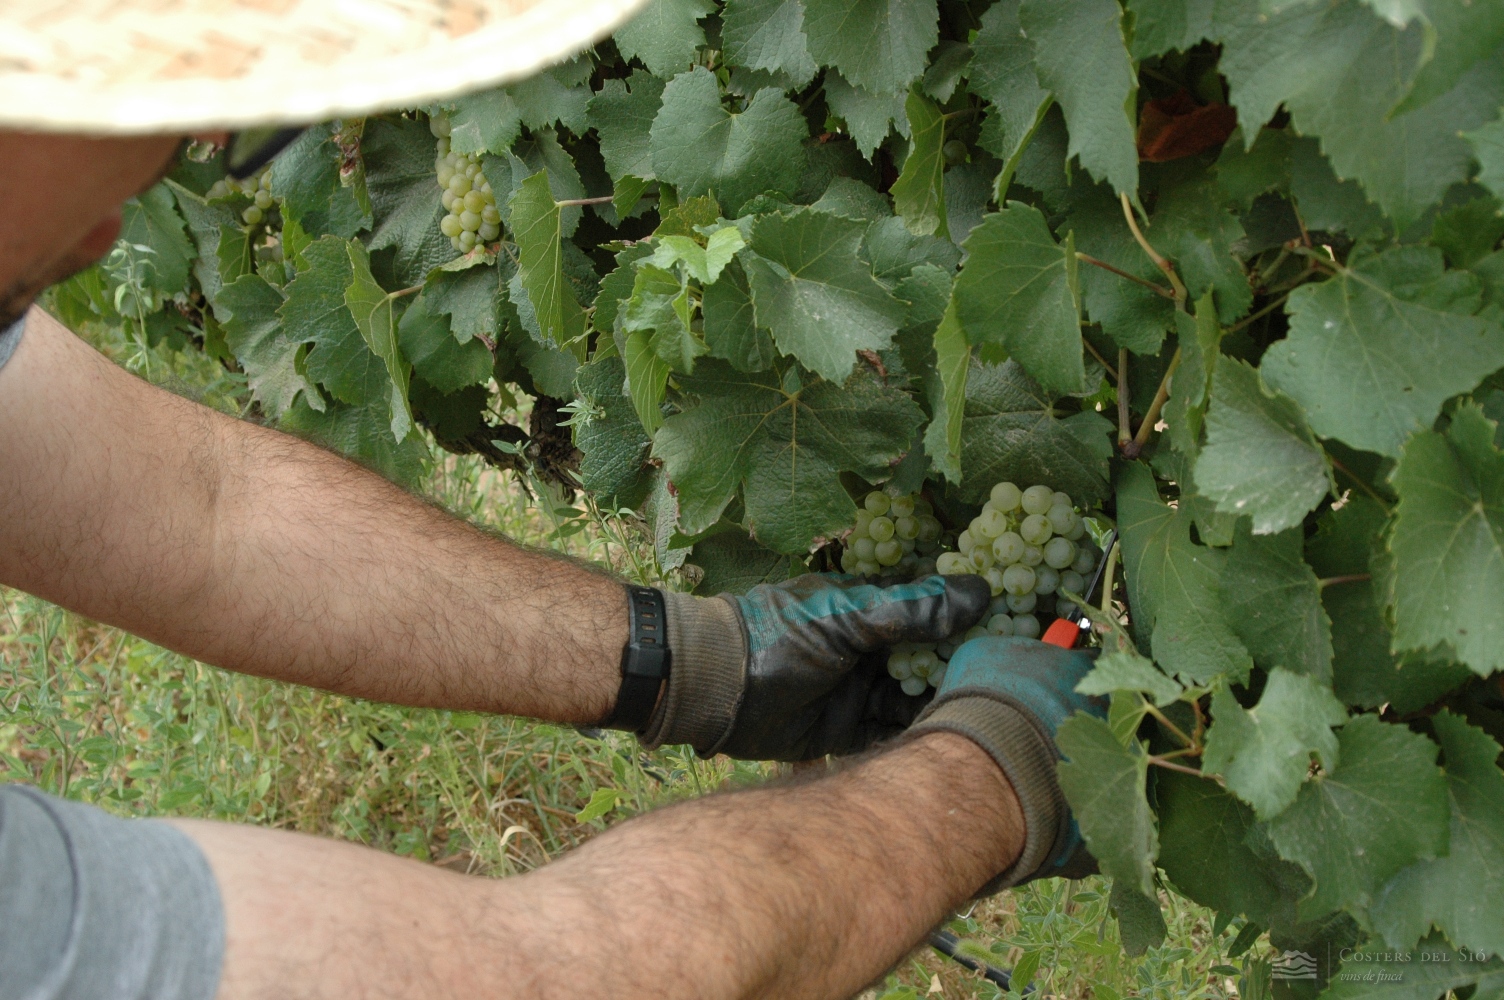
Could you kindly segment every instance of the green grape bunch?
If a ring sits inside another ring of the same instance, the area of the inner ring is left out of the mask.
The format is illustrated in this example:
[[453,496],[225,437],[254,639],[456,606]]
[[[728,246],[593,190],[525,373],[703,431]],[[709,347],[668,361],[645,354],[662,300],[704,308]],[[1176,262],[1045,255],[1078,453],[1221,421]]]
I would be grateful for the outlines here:
[[943,529],[929,502],[917,493],[895,497],[876,489],[867,495],[845,542],[840,564],[844,573],[865,576],[901,576],[907,579],[935,572],[934,556],[941,551]]
[[205,194],[206,200],[213,201],[238,196],[250,197],[252,203],[241,212],[242,221],[248,226],[256,226],[264,222],[272,223],[271,213],[280,205],[271,190],[272,180],[271,165],[269,164],[255,174],[242,180],[227,176],[215,182]]
[[890,652],[887,664],[888,675],[899,681],[904,693],[913,696],[921,695],[928,686],[938,688],[944,679],[949,659],[962,643],[978,637],[1021,635],[1027,637],[1037,637],[1041,630],[1040,621],[1031,614],[1012,614],[1004,597],[996,597],[991,603],[982,624],[972,627],[960,636],[944,642],[929,644],[901,644]]
[[482,172],[480,155],[455,152],[450,147],[450,123],[446,117],[436,115],[430,118],[430,130],[437,140],[436,176],[446,214],[440,221],[440,228],[457,252],[468,253],[479,244],[489,244],[500,238],[501,218],[491,186]]

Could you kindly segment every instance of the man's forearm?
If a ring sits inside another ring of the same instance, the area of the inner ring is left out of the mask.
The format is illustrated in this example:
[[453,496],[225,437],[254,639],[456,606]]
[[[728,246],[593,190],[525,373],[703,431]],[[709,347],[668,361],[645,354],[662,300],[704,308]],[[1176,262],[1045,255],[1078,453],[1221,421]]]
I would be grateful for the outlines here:
[[850,996],[912,948],[935,923],[1018,855],[1024,835],[1016,800],[998,768],[972,742],[935,733],[832,776],[798,786],[774,787],[698,800],[622,824],[563,859],[529,875],[497,882],[468,879],[352,846],[220,824],[183,823],[208,854],[225,896],[230,941],[220,998],[497,996],[544,998],[590,995],[696,1000]]
[[615,699],[620,651],[626,636],[625,598],[620,584],[589,569],[496,539],[426,504],[364,469],[294,438],[230,418],[152,387],[115,367],[36,309],[20,347],[0,378],[0,580],[205,661],[237,670],[392,702],[515,713],[560,721],[589,722],[603,717]]

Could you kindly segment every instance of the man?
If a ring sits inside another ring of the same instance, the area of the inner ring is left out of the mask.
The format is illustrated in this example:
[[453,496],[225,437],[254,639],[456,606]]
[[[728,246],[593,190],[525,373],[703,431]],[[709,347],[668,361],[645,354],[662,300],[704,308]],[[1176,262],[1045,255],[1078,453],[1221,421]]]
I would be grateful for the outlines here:
[[[733,599],[705,599],[627,587],[595,571],[479,533],[348,462],[274,431],[237,421],[148,386],[114,367],[29,303],[41,290],[104,254],[118,232],[120,202],[152,184],[190,131],[255,151],[249,134],[228,141],[221,129],[410,105],[517,77],[589,44],[631,12],[636,0],[446,4],[180,1],[142,7],[1,2],[0,240],[0,580],[219,666],[374,699],[629,728],[651,745],[674,741],[749,758],[796,759],[861,749],[909,720],[859,660],[898,642],[940,640],[975,623],[989,596],[977,577],[935,578],[885,589],[814,576]],[[1072,692],[1086,658],[1024,640],[977,640],[957,652],[939,695],[904,740],[821,781],[707,798],[624,823],[544,870],[502,881],[467,878],[344,843],[220,823],[124,821],[26,789],[0,789],[0,998],[470,996],[840,997],[853,993],[913,946],[946,912],[979,891],[1059,872],[1079,844],[1054,779],[1053,728],[1085,701]]]

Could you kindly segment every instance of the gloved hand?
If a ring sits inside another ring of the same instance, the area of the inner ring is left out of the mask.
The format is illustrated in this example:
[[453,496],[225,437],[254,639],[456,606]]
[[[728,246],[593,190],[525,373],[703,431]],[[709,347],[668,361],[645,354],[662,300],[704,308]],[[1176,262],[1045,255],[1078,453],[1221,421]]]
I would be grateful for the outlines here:
[[878,739],[899,734],[912,720],[921,702],[903,695],[886,670],[886,652],[894,645],[909,642],[937,642],[964,632],[983,616],[991,599],[987,582],[977,575],[933,576],[912,583],[878,586],[845,575],[809,574],[778,584],[757,585],[744,596],[722,595],[710,599],[666,592],[666,630],[673,663],[667,688],[642,740],[647,747],[688,742],[704,757],[720,753],[743,759],[794,761],[859,751]]
[[982,897],[1037,878],[1056,877],[1081,878],[1096,871],[1096,862],[1087,852],[1056,778],[1056,763],[1061,758],[1053,737],[1064,719],[1079,710],[1105,718],[1107,700],[1078,694],[1074,688],[1092,668],[1094,659],[1087,651],[1068,650],[1031,639],[991,636],[967,641],[953,655],[935,697],[908,732],[910,738],[927,732],[947,731],[969,738],[987,752],[1004,772],[1019,800],[1026,823],[1026,842],[1018,860],[977,892]]

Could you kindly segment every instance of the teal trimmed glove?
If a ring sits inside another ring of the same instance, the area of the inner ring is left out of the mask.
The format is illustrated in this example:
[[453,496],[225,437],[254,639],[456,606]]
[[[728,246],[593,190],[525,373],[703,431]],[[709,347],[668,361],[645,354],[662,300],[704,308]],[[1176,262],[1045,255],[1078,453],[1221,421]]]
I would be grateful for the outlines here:
[[933,576],[912,583],[878,586],[847,575],[809,574],[778,584],[759,584],[744,595],[707,598],[665,592],[667,638],[673,661],[667,688],[641,740],[647,747],[688,742],[704,757],[719,753],[743,759],[795,761],[860,751],[879,740],[900,735],[913,720],[923,701],[903,695],[886,670],[887,651],[897,644],[937,642],[965,632],[983,617],[991,599],[987,581],[973,575]]
[[1077,710],[1105,718],[1106,700],[1077,694],[1074,688],[1093,667],[1094,657],[1086,651],[1068,650],[1032,639],[988,636],[967,641],[953,655],[935,697],[909,730],[909,738],[928,732],[945,731],[964,736],[982,747],[1004,771],[1018,798],[1026,823],[1025,845],[1018,860],[977,892],[982,897],[1037,878],[1056,877],[1080,878],[1097,870],[1057,782],[1056,765],[1061,756],[1053,738],[1061,723]]

